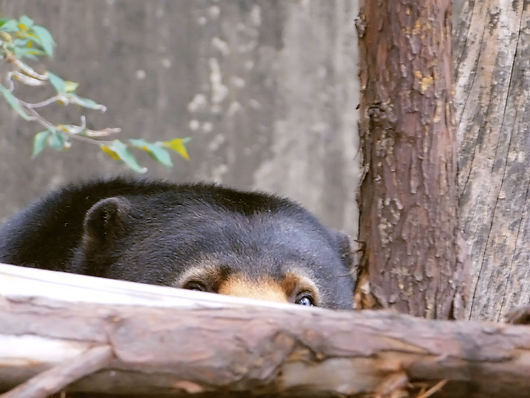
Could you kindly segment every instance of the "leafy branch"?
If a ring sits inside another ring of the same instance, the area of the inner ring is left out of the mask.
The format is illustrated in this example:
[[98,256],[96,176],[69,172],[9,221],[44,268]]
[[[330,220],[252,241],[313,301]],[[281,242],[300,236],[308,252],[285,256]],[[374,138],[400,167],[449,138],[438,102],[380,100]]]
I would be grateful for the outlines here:
[[[66,105],[74,104],[83,108],[105,112],[106,107],[90,99],[82,97],[76,94],[78,83],[66,80],[50,72],[38,73],[21,59],[36,60],[42,56],[52,57],[55,43],[51,34],[46,28],[35,24],[29,17],[23,16],[19,19],[0,19],[0,62],[7,62],[11,67],[5,78],[5,84],[0,83],[0,93],[17,114],[25,120],[35,122],[45,128],[34,136],[33,158],[43,151],[47,146],[59,151],[68,149],[71,145],[72,139],[98,145],[102,151],[115,160],[122,161],[135,171],[142,173],[148,169],[139,165],[130,149],[137,149],[145,151],[156,161],[167,167],[172,167],[170,151],[174,151],[189,160],[185,145],[190,138],[177,138],[167,141],[149,142],[143,139],[129,139],[126,143],[109,137],[120,132],[120,128],[109,128],[94,130],[87,128],[85,115],[81,116],[81,121],[79,125],[54,124],[40,114],[39,109],[55,104]],[[24,101],[14,95],[15,82],[29,86],[48,86],[54,89],[55,95],[40,102],[32,103]]]

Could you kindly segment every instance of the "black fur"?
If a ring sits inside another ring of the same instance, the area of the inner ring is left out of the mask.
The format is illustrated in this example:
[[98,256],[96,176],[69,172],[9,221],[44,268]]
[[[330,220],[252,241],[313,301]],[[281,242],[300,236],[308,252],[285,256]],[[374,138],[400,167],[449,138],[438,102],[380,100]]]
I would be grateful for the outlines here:
[[321,292],[321,307],[351,309],[353,284],[350,274],[351,249],[344,234],[328,230],[313,216],[300,206],[288,200],[261,193],[239,191],[208,184],[177,184],[148,180],[119,178],[69,185],[50,194],[16,215],[0,228],[0,262],[24,266],[161,285],[172,285],[188,266],[213,257],[226,273],[243,273],[253,279],[265,275],[279,279],[285,275],[287,264],[308,271]]

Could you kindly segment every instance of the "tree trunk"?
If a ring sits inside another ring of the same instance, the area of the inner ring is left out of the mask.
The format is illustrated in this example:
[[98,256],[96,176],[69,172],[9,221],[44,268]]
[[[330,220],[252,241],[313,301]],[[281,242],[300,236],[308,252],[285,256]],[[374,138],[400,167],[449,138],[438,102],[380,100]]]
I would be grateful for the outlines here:
[[437,397],[474,397],[481,398],[528,397],[530,389],[530,363],[524,359],[530,356],[530,328],[490,323],[431,321],[383,311],[343,312],[255,301],[191,291],[4,265],[0,266],[0,393],[25,382],[1,398],[43,397],[50,392],[64,390],[67,383],[83,377],[66,388],[67,393],[116,394],[129,396],[137,394],[181,396],[191,392],[196,397],[248,396],[252,394],[280,397],[309,396],[315,397],[344,396],[397,397],[407,393],[416,396],[430,388],[442,388]]
[[464,6],[462,17],[455,31],[456,86],[455,101],[456,105],[457,135],[460,144],[459,175],[460,223],[465,236],[471,247],[472,276],[470,304],[467,315],[473,319],[499,320],[511,308],[530,303],[530,195],[530,136],[527,129],[530,124],[530,78],[528,74],[528,65],[530,61],[530,39],[528,32],[530,17],[528,2],[484,0],[467,2]]
[[358,22],[360,42],[360,75],[362,92],[361,111],[361,137],[366,174],[361,185],[359,240],[364,244],[364,254],[356,296],[356,303],[361,307],[383,306],[426,318],[444,319],[463,315],[463,263],[458,262],[457,227],[456,146],[454,134],[452,105],[451,0],[428,0],[421,2],[404,0],[374,1],[366,0]]

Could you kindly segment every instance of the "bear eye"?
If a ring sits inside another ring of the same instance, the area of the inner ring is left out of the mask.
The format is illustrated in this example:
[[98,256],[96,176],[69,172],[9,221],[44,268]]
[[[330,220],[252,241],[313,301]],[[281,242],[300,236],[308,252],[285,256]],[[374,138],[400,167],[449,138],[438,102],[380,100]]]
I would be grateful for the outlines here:
[[310,293],[305,292],[300,294],[299,294],[295,301],[295,304],[306,306],[314,306],[314,300]]
[[197,281],[189,281],[191,282],[187,282],[183,287],[184,289],[197,291],[206,292],[208,291],[207,287],[202,283]]

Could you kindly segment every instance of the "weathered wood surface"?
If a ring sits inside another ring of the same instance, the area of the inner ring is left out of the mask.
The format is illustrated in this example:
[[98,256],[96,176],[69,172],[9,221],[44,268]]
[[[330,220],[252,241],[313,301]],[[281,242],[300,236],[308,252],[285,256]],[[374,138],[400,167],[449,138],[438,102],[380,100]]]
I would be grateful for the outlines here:
[[527,397],[530,393],[530,328],[491,323],[431,321],[385,312],[339,312],[255,301],[188,291],[0,265],[0,391],[13,387],[39,372],[76,357],[93,346],[110,346],[116,358],[108,368],[72,384],[68,390],[127,394],[181,394],[188,392],[218,396],[231,392],[277,393],[283,396],[303,395],[320,396],[350,395],[373,392],[393,376],[413,382],[424,381],[434,384],[443,379],[449,380],[439,396],[464,397]]
[[530,136],[527,129],[530,124],[530,77],[528,70],[530,59],[530,9],[527,2],[510,2],[494,0],[468,1],[463,6],[461,18],[456,26],[454,47],[456,84],[455,99],[457,134],[460,144],[459,184],[460,226],[471,247],[471,265],[473,277],[468,315],[473,319],[499,320],[512,307],[530,304],[530,194]]
[[3,398],[45,398],[53,394],[62,392],[68,385],[87,375],[90,375],[101,369],[108,367],[114,357],[111,345],[102,345],[90,348],[74,358],[67,360],[47,370],[42,372],[0,396]]
[[452,105],[451,4],[451,0],[401,1],[380,1],[364,0],[359,21],[360,77],[362,89],[360,135],[366,173],[361,185],[359,240],[363,243],[366,264],[362,264],[361,287],[366,290],[366,284],[380,306],[394,308],[401,312],[428,318],[443,319],[461,318],[464,314],[465,265],[459,259],[457,207],[457,157]]

